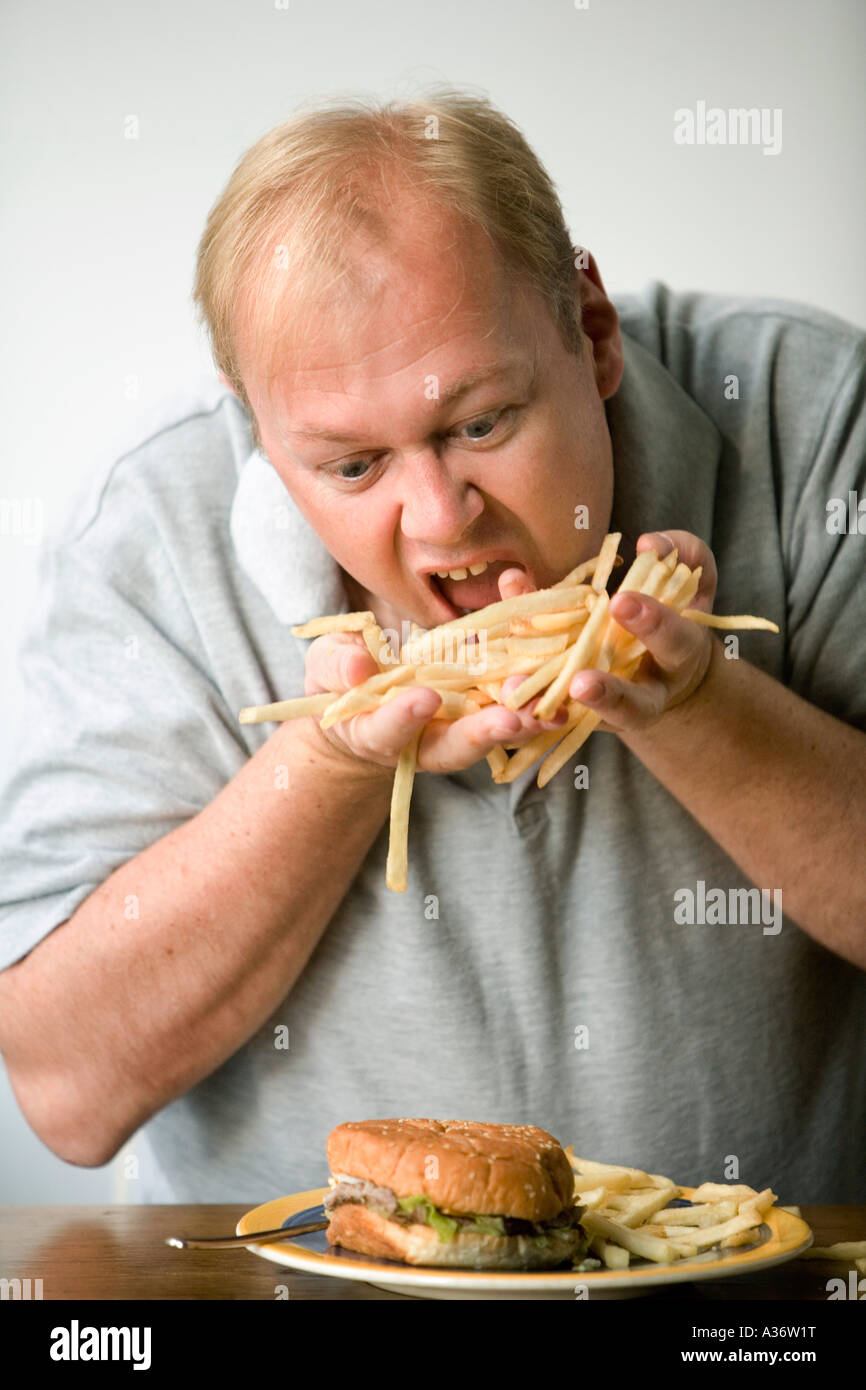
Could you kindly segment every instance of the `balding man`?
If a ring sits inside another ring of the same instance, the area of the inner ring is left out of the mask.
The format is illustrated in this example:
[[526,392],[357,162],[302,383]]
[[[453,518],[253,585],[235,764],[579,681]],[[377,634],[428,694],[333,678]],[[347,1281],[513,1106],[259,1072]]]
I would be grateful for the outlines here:
[[[137,1132],[132,1201],[250,1201],[322,1184],[327,1132],[345,1119],[410,1115],[538,1124],[593,1157],[667,1173],[683,1183],[738,1178],[790,1202],[865,1201],[866,889],[862,858],[866,766],[862,535],[833,528],[831,501],[864,489],[864,333],[800,305],[649,289],[613,305],[594,259],[571,244],[553,185],[518,130],[490,104],[454,93],[392,109],[359,103],[300,114],[250,149],[212,211],[199,250],[196,293],[224,385],[196,397],[106,470],[46,556],[42,604],[23,654],[29,713],[3,803],[0,1044],[23,1114],[48,1146],[72,1164],[103,1164]],[[542,790],[533,767],[509,785],[494,784],[484,755],[559,724],[495,704],[459,719],[433,721],[437,692],[411,692],[323,732],[316,719],[240,727],[240,706],[355,685],[376,668],[359,634],[300,640],[289,629],[320,614],[370,608],[383,628],[430,627],[499,598],[554,584],[617,530],[626,562],[649,545],[704,569],[696,607],[763,614],[781,627],[726,642],[651,599],[614,599],[610,612],[650,653],[633,681],[582,672],[569,693],[603,716],[599,734]],[[407,892],[389,892],[384,873],[392,774],[401,748],[422,729],[412,804]]]

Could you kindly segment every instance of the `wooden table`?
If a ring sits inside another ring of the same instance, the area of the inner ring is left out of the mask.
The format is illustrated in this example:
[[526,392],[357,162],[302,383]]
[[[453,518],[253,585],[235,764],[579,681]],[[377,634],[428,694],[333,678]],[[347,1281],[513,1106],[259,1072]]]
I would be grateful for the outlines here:
[[[233,1205],[25,1205],[0,1207],[0,1277],[41,1279],[43,1300],[275,1300],[277,1284],[286,1286],[290,1300],[412,1300],[357,1282],[304,1273],[270,1263],[247,1250],[183,1251],[165,1246],[167,1236],[187,1234],[216,1235],[232,1233],[240,1216],[255,1203]],[[846,1278],[855,1265],[837,1261],[795,1259],[778,1267],[725,1280],[677,1284],[658,1291],[652,1298],[671,1300],[827,1300],[826,1280],[832,1276]],[[802,1217],[813,1229],[816,1245],[824,1246],[843,1240],[866,1240],[866,1206],[802,1206]]]

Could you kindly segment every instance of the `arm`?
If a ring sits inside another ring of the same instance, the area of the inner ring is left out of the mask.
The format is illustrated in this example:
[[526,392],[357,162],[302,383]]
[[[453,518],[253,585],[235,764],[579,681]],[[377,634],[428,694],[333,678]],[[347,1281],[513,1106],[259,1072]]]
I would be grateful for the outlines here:
[[[744,660],[726,660],[719,639],[651,598],[640,597],[636,616],[628,616],[628,599],[614,597],[610,614],[648,647],[646,666],[633,683],[594,673],[577,675],[570,692],[604,717],[603,729],[616,732],[625,744],[700,823],[758,887],[782,890],[783,910],[817,941],[866,970],[866,881],[862,847],[866,838],[866,734],[814,706]],[[673,532],[673,538],[686,564],[705,567],[695,606],[710,611],[715,589],[715,564],[707,546],[686,532]],[[668,549],[662,536],[642,537],[638,549],[654,544],[663,553]],[[587,699],[588,687],[597,682],[604,692],[596,699]]]
[[[105,1163],[149,1116],[203,1080],[244,1044],[291,991],[389,814],[394,770],[401,748],[424,726],[418,769],[446,772],[472,765],[505,737],[526,740],[548,725],[494,706],[459,719],[430,721],[441,698],[434,691],[408,690],[392,702],[323,731],[310,719],[283,723],[205,809],[114,871],[61,926],[0,975],[0,1045],[14,1090],[30,1126],[54,1152],[68,1161],[92,1167]],[[348,689],[377,670],[359,634],[335,634],[318,639],[308,648],[306,693]],[[139,916],[128,919],[124,908],[135,897]],[[274,771],[283,765],[288,775],[277,784]]]
[[862,848],[866,842],[866,735],[814,706],[744,660],[725,660],[720,642],[713,637],[711,663],[705,679],[693,696],[645,731],[621,732],[621,739],[759,887],[782,889],[783,910],[805,931],[833,951],[866,971],[866,873]]
[[[0,1041],[12,1086],[30,1126],[55,1153],[70,1162],[94,1167],[109,1161],[129,1135],[159,1109],[206,1077],[249,1039],[292,988],[388,815],[393,770],[339,759],[301,722],[282,725],[206,809],[116,870],[71,916],[23,959],[0,973]],[[275,789],[275,765],[288,767],[288,790]],[[123,915],[129,894],[138,898],[138,920]]]

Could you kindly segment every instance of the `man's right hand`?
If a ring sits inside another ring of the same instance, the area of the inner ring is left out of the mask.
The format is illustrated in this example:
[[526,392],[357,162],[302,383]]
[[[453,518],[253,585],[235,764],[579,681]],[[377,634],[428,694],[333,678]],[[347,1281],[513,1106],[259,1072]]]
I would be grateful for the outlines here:
[[[322,730],[317,716],[306,719],[321,747],[356,770],[359,764],[395,768],[401,751],[422,726],[427,725],[419,743],[418,771],[449,772],[472,766],[500,743],[523,743],[540,732],[561,727],[567,719],[563,708],[554,721],[537,721],[533,714],[539,695],[515,712],[496,702],[475,713],[448,720],[432,718],[442,698],[430,687],[406,689],[377,709],[364,712]],[[377,674],[378,668],[360,633],[332,633],[312,640],[306,655],[305,695],[346,690]],[[514,676],[505,681],[501,693],[506,696],[524,677]]]

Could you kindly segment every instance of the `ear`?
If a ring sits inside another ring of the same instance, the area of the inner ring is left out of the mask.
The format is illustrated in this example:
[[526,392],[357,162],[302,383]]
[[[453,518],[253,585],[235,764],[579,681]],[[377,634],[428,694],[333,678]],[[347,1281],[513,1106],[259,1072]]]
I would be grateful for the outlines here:
[[585,251],[579,259],[588,263],[584,266],[575,265],[575,278],[581,306],[583,334],[591,341],[596,382],[601,399],[605,400],[612,396],[619,387],[624,367],[621,335],[617,311],[608,297],[596,262],[591,253]]

